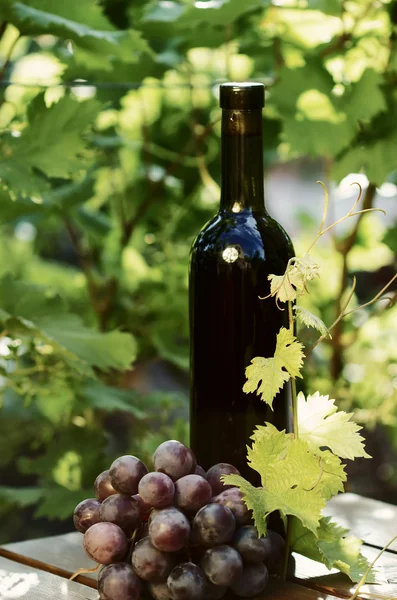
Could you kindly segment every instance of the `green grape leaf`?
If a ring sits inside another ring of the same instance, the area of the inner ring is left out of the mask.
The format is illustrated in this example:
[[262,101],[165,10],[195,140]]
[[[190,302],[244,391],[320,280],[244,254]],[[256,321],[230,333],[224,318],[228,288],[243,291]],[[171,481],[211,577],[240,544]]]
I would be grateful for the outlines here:
[[337,456],[353,460],[358,457],[370,458],[364,447],[364,439],[358,432],[363,428],[351,420],[353,414],[338,410],[334,400],[317,392],[306,397],[301,391],[298,395],[298,418],[300,439],[305,440],[312,449],[316,450],[323,447],[327,447]]
[[383,239],[383,243],[387,245],[396,255],[397,253],[397,225],[395,225],[387,230]]
[[48,350],[58,354],[73,367],[87,374],[91,373],[91,367],[97,367],[103,370],[129,368],[136,356],[136,341],[132,335],[118,331],[103,333],[86,327],[78,315],[67,312],[64,305],[59,297],[47,297],[43,288],[13,280],[9,275],[0,280],[0,319],[4,328],[12,335],[27,336],[48,345]]
[[141,420],[147,418],[147,414],[136,405],[136,393],[131,390],[125,390],[105,385],[99,381],[95,380],[88,380],[78,391],[78,398],[89,407],[99,409],[108,412],[120,411],[131,414],[137,419]]
[[37,175],[36,170],[42,171],[47,177],[68,178],[72,172],[81,170],[84,164],[79,154],[84,150],[86,143],[82,135],[98,114],[101,107],[100,103],[94,100],[78,102],[67,95],[49,108],[45,107],[44,94],[39,94],[31,103],[29,107],[29,122],[19,138],[2,136],[2,152],[4,157],[0,164],[0,178],[15,192],[28,195],[42,192],[46,185],[45,180]]
[[14,504],[22,508],[24,508],[35,504],[39,502],[43,495],[43,489],[36,487],[31,487],[26,488],[22,487],[15,488],[3,486],[0,486],[0,497],[4,503],[10,504]]
[[[300,523],[297,519],[293,519],[292,526],[291,546],[293,551],[303,555],[311,559],[322,563],[329,569],[335,568],[346,574],[353,582],[358,582],[368,567],[368,561],[361,553],[362,541],[352,535],[348,535],[349,531],[331,521],[330,517],[323,517],[320,521],[319,527],[315,535]],[[375,583],[375,574],[372,570],[366,582],[371,583]]]
[[393,130],[390,134],[376,141],[363,146],[359,145],[347,150],[335,161],[331,171],[331,176],[335,181],[339,181],[351,173],[358,173],[363,170],[371,182],[380,186],[387,178],[390,173],[396,169],[395,150],[397,143],[397,135]]
[[233,0],[213,0],[209,3],[202,3],[188,6],[185,11],[181,14],[176,22],[177,25],[182,25],[193,29],[198,25],[204,23],[213,26],[224,26],[232,23],[245,14],[257,9],[265,7],[268,2],[263,0],[246,0],[243,2],[236,2]]
[[246,376],[247,380],[243,388],[244,393],[256,392],[262,398],[261,399],[272,407],[273,399],[286,382],[292,377],[301,377],[300,370],[302,366],[304,357],[302,344],[297,340],[291,331],[285,328],[281,328],[277,336],[275,355],[271,358],[255,357],[246,369]]
[[34,35],[51,34],[67,40],[71,40],[86,53],[102,55],[102,68],[110,68],[113,58],[129,63],[135,63],[142,52],[151,53],[150,47],[137,30],[115,30],[111,24],[89,0],[68,0],[68,2],[58,2],[54,0],[26,0],[22,2],[11,2],[7,10],[7,20],[12,23],[25,35]]
[[325,14],[336,16],[340,16],[342,11],[342,4],[341,0],[307,0],[307,9],[312,10],[320,11]]
[[308,327],[314,328],[318,331],[323,335],[329,338],[332,338],[331,334],[325,324],[320,318],[301,306],[295,305],[294,310],[299,321]]
[[366,69],[358,82],[351,84],[351,89],[347,91],[343,97],[343,103],[344,109],[350,120],[355,121],[363,119],[370,119],[382,111],[386,111],[387,107],[384,95],[381,88],[384,80],[380,73],[378,73],[371,69]]
[[305,526],[315,533],[321,516],[321,511],[325,505],[325,501],[317,484],[321,479],[322,473],[319,460],[311,451],[307,443],[299,439],[294,439],[292,435],[280,432],[268,423],[264,428],[259,426],[252,437],[254,441],[252,447],[248,449],[248,460],[250,467],[257,471],[261,477],[262,488],[252,488],[241,476],[229,475],[222,478],[225,483],[239,487],[245,496],[244,500],[253,513],[255,524],[262,536],[266,531],[266,518],[271,512],[279,510],[282,516],[293,515],[300,519]]

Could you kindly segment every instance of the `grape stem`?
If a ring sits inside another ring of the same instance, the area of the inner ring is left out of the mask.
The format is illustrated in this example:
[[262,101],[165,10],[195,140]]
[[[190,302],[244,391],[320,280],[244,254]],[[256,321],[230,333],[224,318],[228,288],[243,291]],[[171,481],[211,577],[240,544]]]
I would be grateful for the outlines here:
[[76,571],[69,579],[69,581],[72,581],[80,575],[83,574],[88,573],[92,573],[97,572],[99,568],[99,563],[96,567],[89,569],[85,568],[81,568]]
[[[291,542],[293,517],[288,515],[287,520],[286,543],[282,572],[281,575],[282,581],[286,581],[289,558],[291,551]],[[293,433],[296,440],[299,436],[298,425],[298,416],[297,395],[295,378],[291,377],[290,382],[292,405],[293,427]],[[289,328],[293,333],[294,327],[293,304],[290,300],[288,304]]]

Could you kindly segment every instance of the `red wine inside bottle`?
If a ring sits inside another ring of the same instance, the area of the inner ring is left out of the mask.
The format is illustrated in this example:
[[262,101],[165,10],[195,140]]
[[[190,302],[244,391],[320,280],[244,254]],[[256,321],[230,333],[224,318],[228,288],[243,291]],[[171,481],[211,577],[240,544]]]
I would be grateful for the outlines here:
[[245,370],[255,356],[270,357],[274,355],[277,334],[282,326],[288,326],[287,310],[282,311],[276,305],[275,298],[259,299],[270,293],[268,274],[284,274],[288,260],[294,255],[292,244],[284,229],[266,212],[264,198],[262,124],[262,108],[264,104],[264,88],[262,84],[248,83],[229,83],[220,86],[220,102],[222,110],[222,176],[220,210],[205,226],[194,241],[191,254],[190,273],[191,391],[191,446],[200,464],[206,469],[218,462],[232,463],[253,485],[260,485],[258,474],[247,466],[247,445],[256,426],[270,422],[280,429],[292,430],[288,385],[274,398],[273,411],[255,393],[245,394],[242,389],[245,382]]

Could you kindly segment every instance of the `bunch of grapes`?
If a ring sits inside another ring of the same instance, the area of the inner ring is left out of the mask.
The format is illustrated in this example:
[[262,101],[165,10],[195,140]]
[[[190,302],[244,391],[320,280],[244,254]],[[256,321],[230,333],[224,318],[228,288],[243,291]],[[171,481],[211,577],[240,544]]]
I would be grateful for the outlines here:
[[180,442],[172,440],[159,445],[154,455],[154,472],[149,472],[143,462],[134,456],[123,456],[114,461],[110,468],[99,475],[95,482],[96,498],[84,500],[75,509],[73,518],[76,529],[84,534],[84,549],[91,558],[102,566],[98,578],[98,588],[101,600],[138,600],[142,597],[150,597],[156,600],[214,600],[222,598],[228,589],[238,597],[246,598],[255,596],[263,591],[269,579],[269,572],[276,571],[283,552],[284,539],[276,533],[269,531],[266,537],[259,538],[239,489],[222,484],[221,475],[239,472],[231,464],[219,463],[205,472],[197,463],[193,452]]

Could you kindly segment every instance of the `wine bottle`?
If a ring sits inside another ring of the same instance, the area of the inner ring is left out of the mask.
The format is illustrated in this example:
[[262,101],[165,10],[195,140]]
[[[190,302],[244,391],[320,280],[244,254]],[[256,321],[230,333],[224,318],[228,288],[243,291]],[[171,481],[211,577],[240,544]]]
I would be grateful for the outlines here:
[[257,473],[247,466],[246,447],[256,426],[270,422],[280,429],[292,430],[289,391],[286,385],[273,401],[274,411],[254,393],[246,394],[242,389],[245,382],[245,370],[255,356],[270,357],[274,355],[277,334],[282,326],[288,326],[287,311],[279,310],[274,298],[260,299],[270,293],[268,274],[284,274],[288,260],[294,255],[292,244],[284,229],[266,212],[264,197],[262,118],[262,109],[264,105],[264,85],[257,83],[228,83],[220,86],[220,104],[222,111],[221,155],[222,159],[220,210],[203,228],[193,243],[190,263],[189,286],[191,353],[191,375],[190,442],[200,464],[206,469],[218,462],[228,462],[238,468],[243,476],[255,485],[259,484]]

